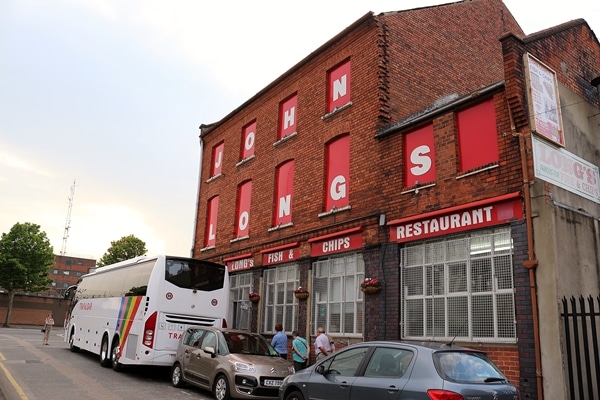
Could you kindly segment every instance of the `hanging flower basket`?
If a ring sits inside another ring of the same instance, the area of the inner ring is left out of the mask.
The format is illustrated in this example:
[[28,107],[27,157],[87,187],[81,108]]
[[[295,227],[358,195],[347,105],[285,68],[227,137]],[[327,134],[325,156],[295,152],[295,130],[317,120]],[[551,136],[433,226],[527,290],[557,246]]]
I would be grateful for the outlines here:
[[295,297],[300,300],[306,300],[309,296],[309,292],[307,291],[303,292],[297,292],[295,293]]
[[256,303],[260,301],[260,296],[259,294],[254,292],[250,292],[249,295],[249,300],[254,303]]
[[366,294],[375,294],[379,293],[382,289],[382,287],[380,286],[367,286],[365,287],[361,287],[361,291]]
[[361,284],[361,291],[366,294],[375,294],[379,293],[382,289],[382,287],[378,279],[374,278],[366,278]]
[[295,297],[300,300],[306,300],[309,296],[309,292],[305,289],[302,287],[298,287],[298,288],[293,290]]

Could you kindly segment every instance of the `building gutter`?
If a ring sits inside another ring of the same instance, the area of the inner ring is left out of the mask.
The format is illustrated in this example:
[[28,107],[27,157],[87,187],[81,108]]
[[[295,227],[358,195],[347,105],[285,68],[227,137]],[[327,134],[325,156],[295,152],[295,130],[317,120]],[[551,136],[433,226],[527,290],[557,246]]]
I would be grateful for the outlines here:
[[536,269],[538,265],[538,261],[535,256],[533,230],[533,222],[531,210],[531,205],[530,182],[527,162],[525,137],[524,133],[516,132],[514,123],[512,119],[512,114],[509,112],[514,136],[518,137],[521,161],[525,210],[525,216],[527,235],[527,252],[528,256],[527,260],[523,262],[523,266],[529,271],[529,282],[532,313],[533,331],[536,372],[537,396],[538,400],[543,400],[543,381],[540,346],[539,323],[539,317],[537,297]]
[[[194,250],[196,242],[197,236],[197,229],[199,218],[200,193],[200,189],[202,176],[202,160],[204,144],[201,133],[199,136],[199,145],[200,149],[199,156],[198,181],[197,193],[196,198],[196,205],[194,223],[192,235],[192,245],[190,251],[190,257],[194,257]],[[200,126],[200,130],[202,130],[202,126]]]

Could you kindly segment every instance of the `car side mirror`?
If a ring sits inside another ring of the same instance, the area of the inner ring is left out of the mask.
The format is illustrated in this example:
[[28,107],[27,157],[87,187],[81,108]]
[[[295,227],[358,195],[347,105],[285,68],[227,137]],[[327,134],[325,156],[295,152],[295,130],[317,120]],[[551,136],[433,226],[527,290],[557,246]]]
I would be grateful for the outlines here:
[[316,367],[315,372],[324,375],[326,375],[326,370],[324,366],[322,365],[320,365]]
[[205,346],[203,350],[205,353],[210,354],[212,358],[216,357],[216,351],[214,347],[210,346]]

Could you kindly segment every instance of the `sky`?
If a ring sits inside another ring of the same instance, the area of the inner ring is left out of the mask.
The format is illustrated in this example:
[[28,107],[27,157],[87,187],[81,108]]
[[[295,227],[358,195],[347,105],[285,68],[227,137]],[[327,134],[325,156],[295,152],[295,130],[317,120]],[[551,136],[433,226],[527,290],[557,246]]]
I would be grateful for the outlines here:
[[[337,34],[370,11],[377,13],[450,3],[436,0],[373,0],[366,2],[342,0],[288,2],[277,0],[214,0],[1,0],[0,5],[0,233],[8,233],[14,224],[27,222],[41,225],[56,253],[99,260],[113,242],[131,234],[144,241],[149,253],[190,256],[194,234],[200,158],[199,125],[218,121]],[[582,17],[600,37],[600,3],[586,0],[504,0],[526,35]]]

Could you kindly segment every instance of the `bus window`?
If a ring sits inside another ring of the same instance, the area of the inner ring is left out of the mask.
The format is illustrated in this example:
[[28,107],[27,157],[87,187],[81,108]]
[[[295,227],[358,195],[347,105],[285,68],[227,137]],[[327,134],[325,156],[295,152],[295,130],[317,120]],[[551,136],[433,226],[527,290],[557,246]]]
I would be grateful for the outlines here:
[[169,259],[165,271],[165,280],[181,288],[195,289],[202,291],[210,291],[223,289],[225,272],[221,266],[206,261]]

